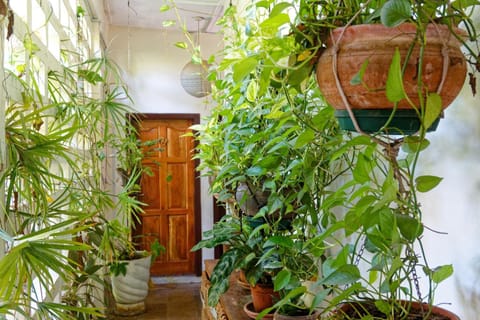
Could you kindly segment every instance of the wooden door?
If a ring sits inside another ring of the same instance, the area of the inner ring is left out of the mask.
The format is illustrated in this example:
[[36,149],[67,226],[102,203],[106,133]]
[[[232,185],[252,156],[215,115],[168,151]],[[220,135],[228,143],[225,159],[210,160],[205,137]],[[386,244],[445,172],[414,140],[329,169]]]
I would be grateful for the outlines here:
[[152,175],[143,175],[141,182],[141,193],[140,200],[145,203],[144,212],[141,216],[141,225],[137,227],[136,233],[142,233],[143,248],[149,249],[150,243],[156,237],[166,249],[166,253],[162,254],[153,264],[151,270],[152,275],[168,275],[199,274],[201,270],[201,258],[198,253],[193,253],[189,250],[199,240],[200,226],[199,189],[199,183],[196,183],[195,163],[192,159],[194,144],[194,138],[185,134],[190,132],[189,127],[196,122],[192,119],[177,119],[170,117],[162,119],[162,115],[144,115],[138,132],[140,141],[159,140],[161,142],[154,146],[144,147],[144,157],[143,164],[151,169]]

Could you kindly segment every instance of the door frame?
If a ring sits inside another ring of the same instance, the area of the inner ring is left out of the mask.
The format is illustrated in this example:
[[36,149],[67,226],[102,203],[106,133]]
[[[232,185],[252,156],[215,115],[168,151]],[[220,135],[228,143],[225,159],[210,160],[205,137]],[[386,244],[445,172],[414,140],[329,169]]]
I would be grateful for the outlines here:
[[[199,159],[193,159],[194,163],[194,198],[195,238],[195,243],[197,243],[201,240],[202,230],[201,225],[202,227],[201,192],[200,173],[196,169],[199,164]],[[191,120],[193,125],[200,124],[200,114],[196,113],[183,113],[179,114],[173,113],[130,113],[127,118],[131,120],[135,119],[144,120]],[[201,276],[202,270],[202,250],[198,250],[194,252],[195,275]],[[192,156],[195,154],[198,142],[195,138],[193,146]]]

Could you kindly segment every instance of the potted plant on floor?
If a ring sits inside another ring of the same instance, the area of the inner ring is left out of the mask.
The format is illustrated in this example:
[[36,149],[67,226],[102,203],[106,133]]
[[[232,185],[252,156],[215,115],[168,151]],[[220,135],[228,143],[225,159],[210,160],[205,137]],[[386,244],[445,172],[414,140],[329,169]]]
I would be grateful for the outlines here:
[[95,240],[98,249],[108,266],[111,277],[112,294],[115,301],[115,313],[124,316],[136,315],[145,312],[145,300],[148,294],[150,281],[150,266],[161,253],[165,252],[165,248],[155,239],[150,245],[148,250],[139,251],[137,248],[139,243],[134,242],[144,235],[132,235],[139,220],[139,216],[142,212],[143,203],[138,200],[137,196],[140,191],[140,183],[142,176],[151,174],[150,169],[141,165],[142,157],[158,144],[158,140],[152,140],[140,145],[136,139],[136,119],[131,119],[132,126],[129,132],[124,133],[124,138],[116,145],[117,151],[123,154],[119,159],[118,171],[122,173],[123,184],[122,189],[116,197],[116,218],[111,220],[103,220],[90,235],[91,240]]
[[[103,252],[96,250],[86,235],[107,218],[107,213],[114,205],[112,199],[116,196],[106,190],[105,183],[110,177],[103,176],[106,150],[114,146],[124,136],[116,134],[128,131],[125,116],[132,109],[118,99],[125,96],[117,66],[104,57],[92,58],[81,62],[77,53],[64,52],[65,61],[79,61],[71,65],[58,64],[55,70],[44,70],[40,58],[45,54],[32,39],[32,35],[25,33],[25,38],[12,44],[12,70],[5,70],[5,89],[8,99],[5,115],[4,139],[6,148],[4,165],[0,171],[0,183],[5,194],[4,216],[1,226],[2,239],[6,241],[8,248],[0,261],[1,279],[1,298],[5,305],[0,312],[2,316],[23,317],[30,319],[89,319],[102,316],[104,310],[102,293],[99,289],[106,285],[102,276],[103,265],[101,259]],[[15,56],[21,56],[20,61],[15,61]]]
[[151,244],[150,251],[137,251],[131,238],[131,230],[120,224],[118,220],[113,220],[106,223],[103,229],[104,235],[103,242],[107,238],[112,242],[116,252],[114,259],[109,264],[109,269],[111,276],[112,293],[115,300],[115,313],[124,316],[130,316],[139,314],[144,312],[146,308],[145,304],[145,300],[148,294],[150,283],[150,269],[151,263],[166,249],[156,241]]
[[[246,279],[251,286],[262,286],[271,284],[272,278],[275,274],[277,269],[275,261],[278,257],[264,257],[264,253],[271,249],[266,244],[266,237],[264,232],[252,226],[249,222],[252,218],[246,217],[240,218],[230,215],[226,215],[218,222],[214,226],[212,230],[205,232],[204,237],[206,237],[191,249],[198,250],[204,248],[212,248],[219,245],[226,245],[230,248],[221,256],[210,277],[210,287],[208,291],[208,304],[213,307],[217,305],[221,295],[228,290],[230,283],[230,277],[235,270],[243,270]],[[260,300],[256,308],[261,309],[265,307]],[[273,291],[268,294],[271,306]]]

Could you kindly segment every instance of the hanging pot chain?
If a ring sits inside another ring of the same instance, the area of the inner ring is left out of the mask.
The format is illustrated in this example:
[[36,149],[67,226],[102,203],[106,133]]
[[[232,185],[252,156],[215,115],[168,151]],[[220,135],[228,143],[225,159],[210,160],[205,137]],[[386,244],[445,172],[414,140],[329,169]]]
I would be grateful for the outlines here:
[[[422,300],[422,296],[418,275],[415,267],[417,263],[416,263],[418,259],[416,254],[415,253],[411,248],[407,248],[407,255],[410,259],[412,268],[411,270],[411,274],[415,289],[419,300]],[[360,248],[354,260],[354,266],[358,266],[360,262],[360,260],[364,253],[366,248],[367,239],[365,237],[365,239]]]
[[364,242],[362,244],[358,253],[355,258],[354,263],[355,266],[358,266],[360,262],[360,260],[364,253],[366,246],[367,238],[365,238]]
[[422,296],[419,282],[418,275],[415,268],[417,264],[418,259],[417,256],[413,250],[409,247],[407,249],[407,256],[410,257],[411,265],[412,266],[411,273],[416,292],[419,299],[420,300],[422,300]]

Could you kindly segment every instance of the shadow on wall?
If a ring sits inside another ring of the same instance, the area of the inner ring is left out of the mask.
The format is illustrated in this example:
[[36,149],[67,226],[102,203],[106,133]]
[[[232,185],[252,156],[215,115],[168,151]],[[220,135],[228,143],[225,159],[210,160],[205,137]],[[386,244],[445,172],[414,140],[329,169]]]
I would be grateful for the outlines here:
[[466,284],[460,277],[456,277],[455,285],[460,302],[464,310],[464,319],[479,320],[480,318],[480,292],[479,288],[480,280],[480,256],[477,256],[471,264],[472,274],[476,275]]
[[480,238],[478,231],[480,227],[480,218],[478,214],[480,210],[480,168],[479,164],[480,144],[480,109],[476,107],[479,101],[479,96],[472,97],[467,87],[465,91],[450,108],[446,110],[446,116],[441,122],[438,130],[428,135],[432,145],[426,150],[419,174],[433,174],[444,178],[439,186],[427,194],[419,194],[419,200],[422,205],[425,223],[430,229],[439,231],[447,234],[438,234],[434,232],[426,232],[424,240],[426,251],[430,253],[429,262],[434,266],[451,263],[454,267],[454,276],[440,285],[435,296],[435,303],[449,303],[448,309],[458,315],[461,319],[474,320],[480,320],[480,290],[474,286],[480,282],[480,249],[478,245]]

